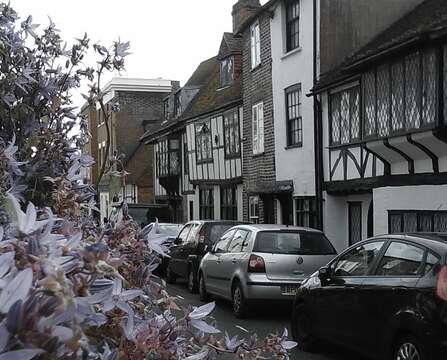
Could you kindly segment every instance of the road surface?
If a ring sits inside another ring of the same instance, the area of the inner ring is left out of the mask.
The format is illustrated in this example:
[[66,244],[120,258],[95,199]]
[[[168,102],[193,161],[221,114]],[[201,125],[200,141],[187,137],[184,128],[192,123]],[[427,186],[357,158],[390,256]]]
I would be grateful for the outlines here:
[[[282,334],[286,326],[289,330],[290,335],[290,320],[291,308],[283,304],[260,305],[255,308],[252,315],[247,319],[238,319],[233,315],[230,303],[223,300],[216,300],[216,308],[212,314],[216,319],[220,330],[224,332],[227,331],[230,336],[239,335],[242,337],[247,334],[243,329],[250,331],[255,332],[260,336],[265,336],[276,331]],[[366,360],[360,356],[334,346],[327,345],[316,353],[311,354],[302,352],[298,350],[294,350],[291,358],[294,360]],[[187,289],[185,283],[179,281],[174,285],[168,285],[168,291],[171,296],[180,296],[179,303],[184,305],[189,304],[196,306],[204,305],[200,301],[197,294],[190,294]]]

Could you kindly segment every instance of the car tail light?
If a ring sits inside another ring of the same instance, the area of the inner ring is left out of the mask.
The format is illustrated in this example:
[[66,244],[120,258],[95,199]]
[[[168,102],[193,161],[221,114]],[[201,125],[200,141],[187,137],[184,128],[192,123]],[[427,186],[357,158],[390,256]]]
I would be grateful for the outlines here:
[[198,235],[199,243],[204,243],[205,241],[205,229],[203,226],[200,230]]
[[265,273],[266,272],[264,259],[262,257],[255,255],[251,255],[249,259],[248,268],[248,272],[263,273]]
[[447,301],[447,266],[443,266],[440,271],[438,275],[437,286],[437,293],[438,297],[439,297],[445,301]]

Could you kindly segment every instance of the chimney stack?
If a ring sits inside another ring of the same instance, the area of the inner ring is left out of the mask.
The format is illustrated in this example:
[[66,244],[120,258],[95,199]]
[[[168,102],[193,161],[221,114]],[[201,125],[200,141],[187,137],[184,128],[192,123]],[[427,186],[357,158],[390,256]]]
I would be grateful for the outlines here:
[[233,7],[232,13],[233,19],[233,33],[236,34],[239,30],[242,24],[253,14],[261,7],[259,0],[239,0]]

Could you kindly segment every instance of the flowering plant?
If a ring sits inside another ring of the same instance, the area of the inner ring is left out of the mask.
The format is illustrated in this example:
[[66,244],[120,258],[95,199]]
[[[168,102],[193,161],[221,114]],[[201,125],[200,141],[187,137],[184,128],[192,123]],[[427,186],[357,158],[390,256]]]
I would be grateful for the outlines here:
[[[70,95],[85,79],[90,82],[89,103],[103,107],[100,79],[104,71],[123,69],[130,44],[117,42],[109,49],[95,43],[92,48],[99,57],[97,70],[84,66],[82,61],[90,46],[87,34],[69,48],[63,42],[53,22],[39,34],[31,16],[19,24],[17,13],[7,4],[0,5],[0,315],[0,360],[55,359],[212,359],[221,353],[229,353],[240,359],[288,358],[288,351],[297,344],[287,340],[287,332],[260,340],[254,335],[245,340],[221,335],[217,325],[210,317],[215,303],[206,304],[200,307],[182,307],[168,294],[163,281],[152,274],[168,251],[156,225],[142,229],[128,216],[124,203],[121,218],[99,226],[92,215],[96,210],[95,190],[92,186],[81,182],[84,173],[93,162],[91,157],[80,152],[88,141],[88,129],[84,119],[77,118]],[[75,137],[69,138],[79,119],[80,131]]]

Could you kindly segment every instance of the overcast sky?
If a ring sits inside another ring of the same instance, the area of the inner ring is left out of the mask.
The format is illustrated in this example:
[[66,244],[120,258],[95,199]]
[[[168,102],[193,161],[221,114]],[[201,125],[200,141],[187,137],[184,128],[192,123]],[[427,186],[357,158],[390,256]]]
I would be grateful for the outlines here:
[[68,41],[87,32],[94,43],[100,41],[105,44],[109,44],[119,37],[124,41],[130,41],[132,54],[127,59],[125,76],[133,77],[154,78],[161,77],[167,79],[180,80],[183,85],[200,62],[217,54],[223,32],[232,30],[232,6],[237,0],[91,0],[10,0],[12,7],[18,11],[21,18],[32,15],[34,22],[47,25],[49,15],[61,31],[63,38]]

